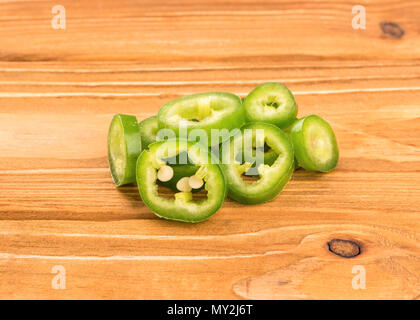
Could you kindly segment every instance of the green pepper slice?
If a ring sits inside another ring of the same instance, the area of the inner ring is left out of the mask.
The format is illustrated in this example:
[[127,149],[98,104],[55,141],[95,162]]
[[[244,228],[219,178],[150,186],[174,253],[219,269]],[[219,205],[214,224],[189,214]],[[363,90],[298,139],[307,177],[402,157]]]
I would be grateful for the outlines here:
[[[199,222],[207,219],[217,212],[224,202],[227,192],[227,188],[224,175],[220,167],[216,163],[211,154],[202,148],[197,147],[198,143],[189,142],[185,140],[175,139],[157,142],[150,145],[148,150],[143,151],[137,161],[136,175],[139,192],[143,201],[157,216],[168,219],[187,222]],[[158,173],[166,164],[164,159],[175,156],[183,152],[187,152],[189,157],[198,167],[197,173],[204,182],[204,188],[207,192],[206,199],[194,200],[191,192],[180,192],[176,193],[174,198],[166,198],[159,195],[157,183]]]
[[137,159],[141,151],[141,142],[138,124],[136,117],[131,115],[116,114],[113,118],[110,125],[108,133],[108,159],[112,178],[116,186],[119,186],[135,182],[136,178],[135,171]]
[[339,151],[337,141],[334,133],[327,121],[316,115],[310,115],[296,121],[292,126],[290,130],[290,137],[294,147],[295,155],[299,165],[305,169],[311,171],[328,172],[334,169],[338,163],[339,155]]
[[265,122],[273,124],[283,129],[288,127],[292,122],[296,120],[297,110],[297,105],[292,93],[287,87],[282,84],[273,82],[268,82],[260,85],[250,92],[243,102],[243,106],[245,111],[246,120],[249,122]]
[[142,147],[145,149],[146,148],[152,143],[156,142],[157,141],[158,123],[157,116],[153,116],[142,120],[139,124],[139,131],[140,131]]
[[[190,138],[191,131],[195,129],[202,129],[207,133],[209,147],[220,143],[225,139],[220,136],[219,139],[211,139],[212,129],[225,129],[230,130],[241,127],[245,122],[245,117],[240,98],[234,94],[222,92],[211,92],[209,93],[203,93],[184,96],[171,101],[162,106],[158,113],[158,122],[159,128],[167,128],[173,130],[176,136],[180,137],[180,128],[185,127],[189,140],[196,140]],[[186,139],[188,137],[181,137]]]
[[236,201],[247,204],[256,204],[266,202],[276,197],[281,191],[290,179],[294,169],[294,158],[293,147],[285,133],[277,127],[271,124],[259,122],[246,124],[241,130],[243,133],[250,129],[252,133],[252,139],[256,139],[256,134],[257,130],[263,130],[264,134],[264,142],[276,154],[276,158],[271,165],[267,164],[260,164],[257,169],[259,175],[259,179],[251,183],[244,181],[242,175],[254,164],[250,163],[239,163],[236,159],[237,154],[245,152],[242,148],[245,135],[234,137],[230,139],[228,148],[225,145],[222,147],[223,159],[221,166],[226,176],[228,182],[229,196]]

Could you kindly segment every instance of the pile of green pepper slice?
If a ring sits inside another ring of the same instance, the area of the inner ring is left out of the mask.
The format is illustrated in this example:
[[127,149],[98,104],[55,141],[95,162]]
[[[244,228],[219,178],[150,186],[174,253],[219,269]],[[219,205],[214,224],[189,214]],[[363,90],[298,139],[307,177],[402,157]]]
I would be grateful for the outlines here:
[[296,102],[290,90],[282,84],[272,82],[261,84],[242,99],[231,93],[223,92],[212,92],[188,95],[168,102],[161,107],[157,115],[138,122],[135,116],[118,114],[112,119],[108,133],[108,157],[111,175],[117,187],[136,182],[143,201],[158,217],[185,222],[198,222],[208,219],[221,208],[227,196],[243,204],[260,204],[274,199],[288,183],[295,169],[301,167],[309,171],[328,172],[337,166],[339,154],[337,141],[331,126],[323,119],[315,114],[298,119]]

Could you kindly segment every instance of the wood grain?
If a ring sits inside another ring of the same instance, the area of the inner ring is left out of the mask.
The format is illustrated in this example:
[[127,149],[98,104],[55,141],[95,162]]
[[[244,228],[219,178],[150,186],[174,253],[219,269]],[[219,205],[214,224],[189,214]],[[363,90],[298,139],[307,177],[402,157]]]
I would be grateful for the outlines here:
[[[126,298],[149,299],[418,299],[420,295],[419,199],[420,163],[420,4],[416,1],[360,1],[367,9],[367,30],[353,30],[351,24],[353,3],[348,1],[186,1],[61,1],[66,8],[67,30],[55,30],[50,27],[52,2],[48,1],[6,1],[0,3],[0,143],[0,298],[107,299]],[[109,175],[106,154],[106,133],[113,113],[136,114],[140,120],[154,114],[164,102],[185,94],[206,91],[230,91],[242,96],[264,81],[281,81],[291,88],[298,103],[300,116],[316,113],[328,120],[336,132],[341,152],[338,169],[325,175],[298,170],[283,192],[271,203],[250,207],[227,200],[223,208],[208,221],[193,225],[160,220],[141,202],[135,185],[115,189]],[[333,239],[350,240],[360,246],[360,254],[350,258],[334,254],[328,244]],[[52,268],[55,264],[65,266],[66,290],[52,290]],[[355,265],[366,269],[366,289],[355,290],[352,286]],[[400,39],[383,30],[383,22],[393,22],[405,31]]]

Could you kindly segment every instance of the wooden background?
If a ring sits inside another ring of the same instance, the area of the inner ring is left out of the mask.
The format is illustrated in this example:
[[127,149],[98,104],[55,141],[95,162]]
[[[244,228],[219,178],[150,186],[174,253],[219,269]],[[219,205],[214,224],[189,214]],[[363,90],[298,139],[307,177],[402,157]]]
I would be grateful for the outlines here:
[[[0,298],[68,298],[271,299],[387,299],[420,299],[419,205],[420,195],[420,4],[419,0],[301,1],[209,1],[199,0],[155,1],[59,1],[66,9],[67,29],[58,31],[51,27],[53,1],[1,0],[0,9]],[[263,205],[246,206],[227,200],[223,208],[207,222],[193,225],[165,221],[157,218],[140,200],[135,185],[116,190],[109,175],[106,154],[106,136],[109,123],[114,113],[136,114],[140,120],[155,114],[163,103],[184,94],[218,90],[244,95],[261,82],[274,80],[285,83],[295,93],[300,116],[316,113],[328,120],[336,131],[342,157],[336,170],[328,174],[317,174],[298,170],[285,189],[274,201]],[[353,240],[361,249],[361,254],[352,258],[344,258],[329,251],[327,243],[333,239]],[[354,4],[365,5],[367,12],[367,30],[354,30],[351,25]],[[52,267],[62,265],[66,271],[66,290],[52,290]],[[352,289],[353,269],[357,265],[366,269],[366,290]]]

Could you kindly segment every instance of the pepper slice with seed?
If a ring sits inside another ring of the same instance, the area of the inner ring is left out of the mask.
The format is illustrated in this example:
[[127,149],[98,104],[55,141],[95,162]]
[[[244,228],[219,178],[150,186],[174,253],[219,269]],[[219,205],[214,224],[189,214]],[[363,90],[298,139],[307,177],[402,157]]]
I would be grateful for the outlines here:
[[[143,151],[137,161],[136,173],[139,192],[144,203],[158,216],[168,219],[189,222],[199,222],[207,219],[217,212],[222,205],[226,197],[227,189],[225,178],[221,169],[216,163],[216,160],[212,159],[212,155],[196,143],[178,139],[169,139],[171,140],[162,141],[151,144],[148,150]],[[157,180],[157,172],[161,167],[166,165],[165,159],[177,156],[183,152],[187,152],[190,159],[198,168],[200,175],[204,182],[204,188],[207,192],[205,199],[195,200],[190,192],[181,191],[175,194],[174,197],[169,199],[159,195]]]
[[335,135],[330,125],[323,119],[316,115],[310,115],[296,121],[291,127],[289,136],[294,147],[295,155],[299,165],[305,169],[311,171],[328,172],[334,169],[338,163],[339,155],[339,150]]
[[143,120],[139,123],[139,127],[141,138],[142,147],[145,149],[146,148],[152,143],[153,143],[157,141],[156,139],[158,130],[158,125],[157,116],[153,116]]
[[[279,128],[271,124],[259,122],[246,124],[241,130],[242,134],[231,138],[229,142],[229,146],[225,143],[222,148],[222,162],[221,166],[226,176],[228,182],[229,196],[233,199],[242,203],[249,204],[256,204],[265,202],[271,200],[278,195],[290,179],[294,169],[294,159],[293,148],[286,134]],[[247,132],[252,134],[252,139],[255,140],[257,136],[257,131],[261,132],[262,129],[264,142],[278,155],[271,165],[262,163],[257,167],[259,179],[252,182],[248,182],[243,179],[242,175],[252,167],[253,163],[235,161],[238,154],[241,154],[247,151],[240,148],[245,148],[244,138],[245,140]]]
[[131,115],[116,114],[113,118],[110,125],[108,133],[108,158],[111,174],[114,182],[116,186],[119,186],[135,182],[136,180],[135,170],[136,166],[136,161],[141,151],[141,142],[138,124],[136,117]]
[[297,105],[293,96],[293,95],[287,87],[282,84],[273,82],[268,82],[260,85],[250,92],[243,102],[243,106],[245,111],[246,120],[249,122],[257,122],[259,121],[273,124],[283,129],[287,127],[296,120],[297,110]]
[[[170,165],[173,169],[173,177],[169,181],[165,182],[158,181],[159,184],[169,188],[174,191],[180,191],[177,187],[178,182],[183,178],[188,178],[194,175],[197,171],[199,167],[193,164],[176,164],[174,165]],[[193,189],[192,192],[195,192],[201,190],[201,188],[199,189]]]
[[241,127],[245,122],[244,111],[242,107],[241,99],[234,94],[222,92],[212,92],[189,95],[171,101],[162,106],[158,114],[158,122],[159,128],[167,128],[173,130],[176,136],[180,137],[180,128],[185,127],[188,137],[181,137],[186,139],[195,140],[190,138],[190,134],[193,129],[203,129],[207,135],[209,147],[224,141],[222,136],[217,139],[211,139],[212,129],[225,129],[230,130]]

